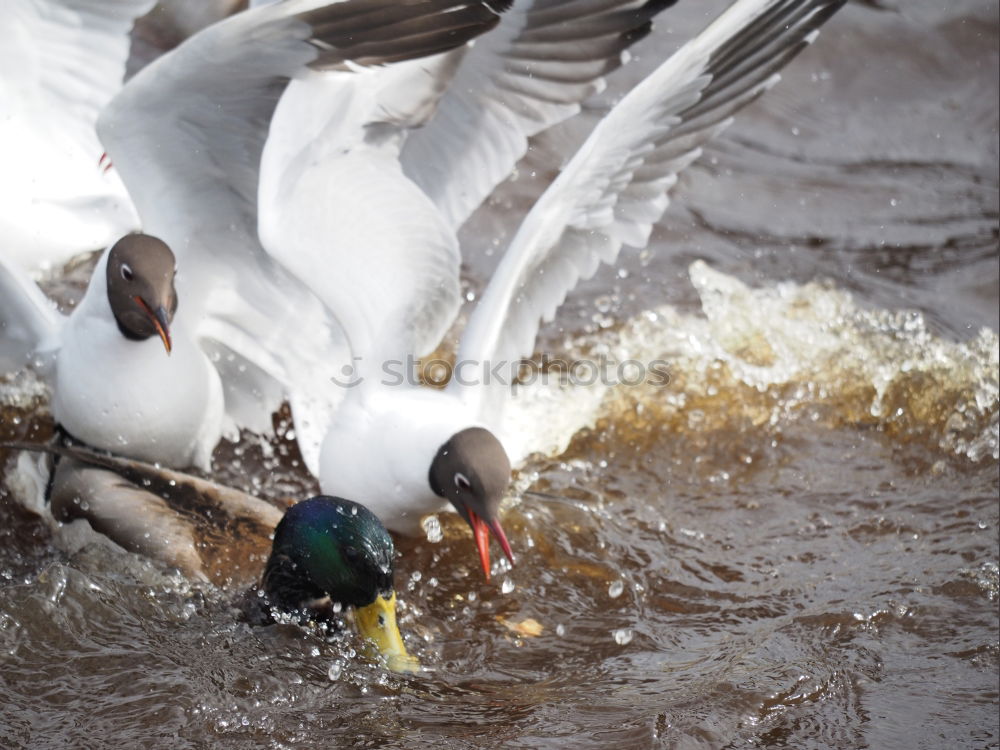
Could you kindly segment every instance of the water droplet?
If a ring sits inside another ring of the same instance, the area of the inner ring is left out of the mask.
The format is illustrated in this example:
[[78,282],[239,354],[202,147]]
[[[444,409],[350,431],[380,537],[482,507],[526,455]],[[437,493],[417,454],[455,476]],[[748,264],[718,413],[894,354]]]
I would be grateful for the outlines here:
[[340,677],[342,673],[343,669],[343,665],[338,661],[334,661],[330,666],[328,670],[328,677],[330,681],[337,681]]
[[561,637],[565,635],[565,628],[562,624],[558,624],[555,629],[556,635]]
[[613,631],[613,637],[617,644],[622,645],[627,645],[633,638],[633,631],[629,628],[623,628]]
[[438,519],[436,515],[431,515],[422,520],[421,525],[426,535],[427,540],[432,543],[438,543],[442,541],[443,537],[443,533]]
[[624,583],[620,580],[616,580],[609,585],[608,593],[609,597],[613,599],[618,597],[622,594],[624,589]]
[[317,657],[320,655],[320,651],[318,647],[314,646],[313,646],[310,651],[310,655],[313,657]]
[[501,586],[501,593],[506,594],[510,593],[514,590],[515,586],[514,582],[509,578],[505,578]]

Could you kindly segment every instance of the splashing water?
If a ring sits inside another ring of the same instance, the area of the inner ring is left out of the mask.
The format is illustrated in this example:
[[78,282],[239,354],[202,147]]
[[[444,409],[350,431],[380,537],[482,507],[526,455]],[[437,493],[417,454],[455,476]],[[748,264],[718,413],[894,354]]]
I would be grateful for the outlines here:
[[690,266],[690,278],[702,301],[704,318],[682,315],[667,306],[648,311],[608,334],[575,340],[573,353],[581,357],[605,357],[614,362],[669,362],[670,382],[653,385],[543,385],[524,387],[510,409],[505,426],[507,433],[521,437],[519,455],[561,453],[578,430],[596,425],[601,417],[630,422],[636,431],[701,431],[749,424],[776,424],[805,416],[830,426],[875,426],[902,440],[924,439],[974,461],[1000,457],[998,382],[1000,351],[997,334],[984,327],[970,342],[954,342],[932,335],[920,314],[859,309],[848,293],[822,283],[799,285],[789,282],[755,290],[699,261]]

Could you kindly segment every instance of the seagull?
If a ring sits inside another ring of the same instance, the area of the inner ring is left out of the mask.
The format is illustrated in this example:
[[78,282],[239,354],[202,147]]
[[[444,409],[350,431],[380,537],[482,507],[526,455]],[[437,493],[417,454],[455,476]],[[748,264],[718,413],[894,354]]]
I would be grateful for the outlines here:
[[94,128],[100,111],[122,86],[133,23],[153,6],[155,0],[118,0],[114,2],[82,2],[71,0],[6,0],[0,7],[0,25],[4,30],[4,43],[0,51],[0,163],[4,164],[0,182],[0,245],[12,264],[31,274],[62,264],[77,253],[104,248],[139,225],[137,214],[117,173],[102,161],[102,150]]
[[260,432],[270,430],[272,413],[282,401],[282,364],[269,353],[279,345],[312,350],[323,357],[322,332],[329,324],[326,308],[262,249],[256,234],[257,168],[271,115],[288,78],[306,68],[334,68],[351,77],[373,68],[390,71],[402,61],[448,52],[496,25],[499,17],[490,5],[473,0],[348,0],[332,4],[306,0],[293,0],[240,13],[203,30],[138,72],[104,108],[96,124],[100,138],[126,186],[142,221],[143,234],[127,235],[102,254],[81,304],[68,316],[61,316],[6,255],[0,256],[0,362],[9,371],[31,359],[49,376],[53,389],[53,415],[68,433],[94,447],[169,466],[210,468],[212,450],[221,436],[243,427]]
[[[421,122],[421,107],[402,108],[401,90],[413,96],[438,79],[425,67],[398,67],[392,76],[307,72],[292,82],[277,107],[261,165],[259,231],[264,248],[330,308],[338,323],[344,359],[329,361],[325,373],[343,385],[315,396],[313,408],[327,400],[330,416],[318,449],[318,475],[322,491],[354,498],[372,509],[392,531],[419,535],[423,516],[451,508],[471,526],[484,574],[490,576],[489,543],[492,535],[512,563],[514,558],[498,517],[499,504],[510,481],[511,466],[525,457],[516,450],[517,436],[501,434],[501,419],[510,388],[485,384],[484,372],[492,363],[515,363],[531,353],[541,320],[549,320],[576,282],[615,260],[623,244],[642,248],[665,208],[678,173],[701,154],[701,146],[729,124],[734,113],[779,81],[778,70],[817,37],[818,29],[846,0],[738,0],[703,32],[680,49],[612,108],[524,219],[460,336],[455,376],[444,390],[425,388],[402,377],[397,367],[434,349],[453,322],[461,302],[458,271],[460,258],[455,229],[472,208],[474,198],[441,196],[427,189],[439,162],[433,160],[421,173],[405,130]],[[446,152],[445,167],[477,170],[488,149],[456,135],[453,152]],[[532,66],[525,64],[522,84],[497,83],[499,91],[530,90]],[[297,434],[306,456],[314,450],[297,426],[304,405],[292,402]],[[543,51],[553,30],[540,28],[529,35]],[[547,66],[539,53],[539,69],[556,77],[566,67]],[[476,107],[463,111],[472,122],[479,122]],[[454,83],[446,95],[467,89]],[[450,124],[460,128],[463,109]]]
[[[295,83],[297,93],[286,95],[282,123],[272,122],[267,144],[266,168],[275,176],[269,183],[261,182],[258,204],[260,226],[269,226],[268,212],[286,216],[293,211],[283,185],[325,149],[352,149],[359,138],[366,143],[357,153],[358,173],[339,172],[354,179],[387,168],[393,175],[372,187],[386,187],[387,194],[374,197],[373,207],[393,203],[390,195],[401,168],[435,206],[444,227],[443,239],[451,248],[439,270],[443,303],[457,311],[458,240],[451,236],[510,173],[528,150],[528,138],[578,114],[585,99],[606,89],[605,76],[630,61],[629,47],[649,34],[654,17],[677,0],[521,0],[505,9],[496,29],[439,58],[425,59],[387,69],[369,68],[351,85],[352,76],[303,74]],[[295,416],[295,430],[307,469],[319,474],[319,447],[341,394],[330,391],[330,363],[353,361],[343,322],[334,319],[311,343],[286,343],[271,351],[287,371],[286,394]],[[295,279],[315,279],[327,260],[298,254],[289,240],[286,246]],[[304,225],[294,228],[291,238],[310,226],[308,214],[315,202],[310,198],[304,205]],[[444,329],[426,332],[421,350],[430,350]],[[377,265],[368,248],[350,261]],[[358,98],[362,89],[378,92],[377,100]],[[270,257],[282,259],[286,251],[277,247]],[[270,4],[275,0],[253,0],[250,5]],[[369,308],[366,313],[377,318],[382,314]],[[373,156],[378,145],[385,146],[381,155]]]

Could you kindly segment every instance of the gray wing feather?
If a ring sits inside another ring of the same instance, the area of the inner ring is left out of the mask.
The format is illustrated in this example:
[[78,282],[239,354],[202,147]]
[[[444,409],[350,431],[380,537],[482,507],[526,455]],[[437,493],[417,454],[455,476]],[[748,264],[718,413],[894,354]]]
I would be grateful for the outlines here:
[[[668,205],[667,191],[676,181],[677,173],[700,155],[700,147],[728,125],[733,114],[778,81],[777,71],[816,37],[818,27],[843,5],[844,0],[741,0],[628,94],[611,110],[526,218],[493,277],[462,338],[458,356],[461,360],[513,361],[532,352],[540,320],[550,320],[576,282],[593,274],[601,263],[613,263],[622,245],[645,246],[654,224]],[[481,408],[492,413],[503,403],[500,394],[483,395],[483,389],[467,389],[465,397],[486,399]]]
[[429,195],[453,229],[457,229],[513,168],[527,150],[527,138],[578,113],[582,101],[605,87],[603,76],[623,64],[628,47],[649,32],[652,16],[673,4],[672,0],[536,0],[516,4],[493,32],[475,42],[429,125],[408,137],[401,156],[405,173]]

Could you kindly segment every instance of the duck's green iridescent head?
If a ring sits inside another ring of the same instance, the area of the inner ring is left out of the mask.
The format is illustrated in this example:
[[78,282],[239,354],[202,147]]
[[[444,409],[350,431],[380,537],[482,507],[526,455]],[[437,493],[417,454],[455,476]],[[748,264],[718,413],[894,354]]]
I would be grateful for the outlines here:
[[[393,589],[393,564],[394,546],[391,538],[380,520],[365,507],[352,501],[326,496],[318,496],[291,506],[275,530],[269,569],[284,562],[282,556],[293,564],[298,572],[325,595],[346,607],[361,607],[371,604],[378,595],[389,596]],[[272,601],[285,599],[289,591],[275,591]],[[295,607],[305,602],[288,602]],[[265,586],[270,579],[265,572]]]
[[398,671],[414,671],[418,662],[407,654],[396,626],[393,559],[394,547],[391,537],[379,519],[364,506],[348,500],[327,496],[318,496],[292,506],[275,529],[272,551],[263,575],[262,586],[272,605],[290,612],[311,612],[327,600],[356,610],[355,621],[363,636],[372,639],[391,668]]

